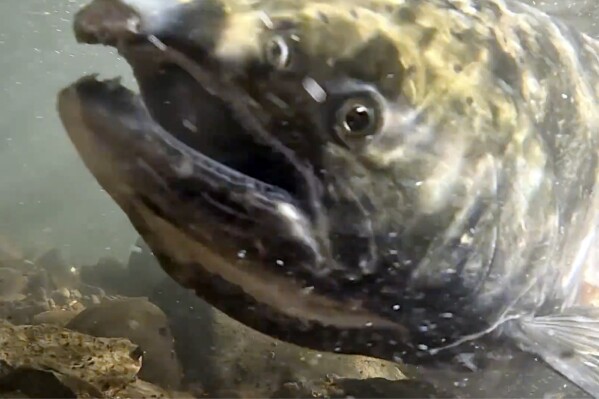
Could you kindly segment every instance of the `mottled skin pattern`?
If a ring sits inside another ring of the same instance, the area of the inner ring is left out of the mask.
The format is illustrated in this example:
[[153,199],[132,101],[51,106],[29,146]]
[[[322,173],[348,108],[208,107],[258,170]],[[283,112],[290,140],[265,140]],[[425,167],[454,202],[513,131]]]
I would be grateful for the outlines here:
[[[123,93],[87,80],[61,95],[63,121],[87,165],[128,216],[172,276],[241,322],[281,339],[323,350],[363,354],[418,363],[437,358],[459,342],[472,340],[501,326],[505,338],[518,328],[518,318],[555,313],[573,303],[581,278],[586,243],[591,241],[598,220],[599,44],[527,6],[503,1],[227,0],[181,1],[178,24],[141,18],[140,31],[161,42],[151,57],[169,60],[215,92],[225,105],[219,110],[235,115],[241,122],[212,133],[205,114],[193,147],[217,160],[235,158],[234,168],[276,188],[247,185],[242,195],[235,190],[242,178],[211,166],[211,170],[228,177],[219,182],[196,165],[205,165],[174,143],[175,152],[152,152],[136,142],[118,141],[119,145],[130,145],[147,164],[131,166],[131,155],[119,152],[111,138],[94,134],[108,126],[94,109],[107,108],[114,117],[112,132],[135,130],[122,121],[143,120],[143,130],[160,131],[140,110],[134,115],[101,99],[114,95],[138,111],[142,107]],[[180,122],[190,101],[183,87],[165,103],[166,92],[185,79],[179,71],[156,71],[112,24],[103,38],[83,13],[76,27],[80,40],[117,44],[136,74],[146,107],[162,127],[179,138],[186,136]],[[353,97],[374,105],[377,117],[373,135],[348,137],[338,129],[338,106]],[[274,39],[289,45],[289,62],[277,69],[264,58]],[[264,149],[251,142],[220,147],[209,140],[228,138],[260,141],[281,159],[261,161]],[[86,150],[84,138],[108,147],[109,154]],[[257,167],[235,159],[245,150],[255,156]],[[194,105],[213,105],[218,101],[204,92]],[[120,175],[105,170],[102,157],[111,158]],[[205,199],[218,187],[222,208]],[[173,166],[176,160],[190,167],[185,175]],[[86,126],[92,133],[74,133],[76,125]],[[134,6],[145,2],[128,0]]]
[[[437,326],[418,338],[423,347],[441,346],[466,333],[473,333],[508,315],[535,312],[542,306],[560,306],[571,291],[562,292],[559,288],[584,236],[593,229],[597,211],[596,195],[599,116],[597,105],[599,89],[599,45],[533,9],[517,3],[452,1],[309,1],[278,1],[227,3],[227,23],[214,52],[220,57],[251,62],[262,57],[264,36],[279,34],[299,36],[294,60],[298,79],[276,75],[261,79],[251,75],[250,92],[276,94],[290,105],[280,119],[305,122],[318,108],[293,106],[308,103],[298,85],[305,75],[324,85],[330,80],[350,78],[373,85],[385,98],[390,115],[378,137],[350,152],[331,141],[318,153],[314,148],[314,138],[305,133],[301,143],[288,144],[330,172],[323,179],[333,195],[376,211],[367,215],[376,239],[377,265],[357,278],[365,281],[349,289],[339,284],[323,284],[322,291],[346,300],[357,300],[374,312],[408,326],[415,336],[422,323]],[[330,225],[342,224],[350,215],[328,215]],[[355,273],[358,265],[344,265],[342,273]],[[271,32],[264,22],[264,14],[276,28]],[[285,132],[277,132],[280,140],[286,142]]]

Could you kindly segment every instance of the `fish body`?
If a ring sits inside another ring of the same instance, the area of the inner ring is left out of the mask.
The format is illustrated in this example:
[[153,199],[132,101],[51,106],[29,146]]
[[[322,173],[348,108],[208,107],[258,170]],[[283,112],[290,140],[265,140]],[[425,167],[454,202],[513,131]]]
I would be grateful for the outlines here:
[[74,18],[78,40],[115,46],[132,67],[141,91],[139,96],[114,81],[102,82],[87,76],[59,94],[59,111],[67,132],[88,168],[126,214],[170,275],[234,318],[262,332],[293,343],[325,351],[363,354],[415,364],[449,363],[465,351],[476,350],[489,342],[503,342],[533,353],[594,397],[599,395],[599,310],[577,304],[584,275],[589,270],[598,241],[599,43],[537,10],[515,1],[385,0],[191,0],[187,1],[95,0]]

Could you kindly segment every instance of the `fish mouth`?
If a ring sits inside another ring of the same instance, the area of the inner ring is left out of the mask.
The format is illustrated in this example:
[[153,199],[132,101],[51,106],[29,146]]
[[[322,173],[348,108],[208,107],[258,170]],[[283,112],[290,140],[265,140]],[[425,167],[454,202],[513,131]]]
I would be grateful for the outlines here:
[[[396,330],[396,326],[360,308],[348,309],[346,304],[313,292],[318,281],[329,281],[330,255],[326,255],[326,232],[317,222],[320,204],[318,181],[308,164],[298,160],[292,150],[281,144],[267,128],[268,117],[238,85],[226,79],[222,67],[209,56],[218,37],[218,8],[207,11],[201,7],[215,7],[211,0],[172,1],[134,0],[94,0],[75,16],[74,30],[79,43],[113,45],[130,65],[140,89],[137,93],[123,86],[118,79],[100,81],[96,76],[85,76],[59,92],[57,108],[66,132],[89,171],[123,211],[171,277],[238,321],[277,338],[317,349],[330,350],[339,344],[331,341],[330,327],[348,329],[357,333],[366,325]],[[314,327],[329,340],[315,338]],[[360,353],[355,347],[345,349],[341,351]],[[207,23],[204,31],[197,21]],[[154,5],[159,12],[152,15]]]
[[57,108],[65,129],[86,167],[122,210],[158,259],[163,269],[176,281],[241,323],[278,339],[319,350],[361,354],[371,350],[371,336],[389,333],[400,341],[407,341],[405,328],[355,304],[351,306],[328,293],[327,288],[337,283],[334,277],[335,263],[331,254],[320,183],[308,162],[300,159],[269,130],[269,115],[237,84],[226,76],[229,68],[213,58],[223,16],[217,0],[94,0],[75,16],[74,30],[79,43],[113,45],[131,66],[140,89],[138,94],[123,86],[118,79],[101,81],[95,76],[85,76],[59,92]]
[[[77,40],[85,44],[101,44],[115,47],[131,66],[140,89],[139,94],[123,86],[118,79],[101,81],[95,76],[86,76],[61,91],[58,97],[58,110],[65,129],[85,164],[101,185],[126,213],[141,234],[149,235],[148,217],[160,218],[229,261],[252,260],[275,267],[282,262],[298,263],[313,269],[320,261],[320,248],[314,236],[310,212],[314,203],[314,190],[307,189],[315,179],[309,167],[295,158],[293,152],[278,142],[265,127],[266,114],[260,111],[240,87],[224,78],[220,66],[209,55],[218,37],[221,12],[218,3],[205,0],[163,2],[143,0],[95,0],[80,10],[75,18],[74,29]],[[172,258],[173,248],[164,248],[163,253]]]

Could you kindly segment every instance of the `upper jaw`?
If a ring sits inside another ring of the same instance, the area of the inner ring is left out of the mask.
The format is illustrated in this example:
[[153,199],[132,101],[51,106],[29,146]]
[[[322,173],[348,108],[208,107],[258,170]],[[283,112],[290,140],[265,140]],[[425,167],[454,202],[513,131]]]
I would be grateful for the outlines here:
[[101,44],[115,46],[120,42],[141,38],[140,33],[140,17],[138,13],[123,2],[110,0],[95,0],[79,10],[74,19],[73,29],[78,43],[97,44]]
[[73,29],[77,40],[82,43],[117,46],[122,43],[153,37],[175,42],[183,46],[190,45],[197,48],[205,48],[208,52],[217,40],[225,15],[222,4],[217,0],[93,0],[76,13]]
[[[224,211],[213,207],[216,203],[207,202],[196,208],[188,197],[190,188],[207,186],[192,195],[208,196],[211,190],[232,204],[224,213],[234,212],[234,202],[244,209],[245,215],[261,224],[269,224],[271,231],[278,222],[281,237],[288,237],[313,253],[319,252],[311,236],[307,204],[314,205],[315,191],[307,187],[314,177],[309,168],[296,159],[292,151],[271,137],[264,124],[250,107],[252,101],[242,88],[221,78],[218,69],[192,58],[190,48],[210,53],[210,45],[218,35],[219,9],[215,0],[94,0],[76,15],[74,29],[79,42],[116,46],[132,67],[141,89],[141,97],[86,79],[74,84],[60,94],[59,108],[63,122],[80,154],[92,172],[108,192],[126,209],[139,195],[153,198],[162,213],[173,213],[168,204],[184,201],[188,209],[187,216],[179,214],[163,215],[181,227],[189,223],[185,219],[195,212],[201,221]],[[186,91],[173,110],[180,110],[186,100],[193,100],[183,114],[173,116],[172,110],[165,112],[165,94],[173,83],[159,80],[176,75],[162,71],[164,65],[175,66],[181,75],[174,78],[175,83]],[[194,146],[182,139],[173,121],[189,115],[191,111],[199,123]],[[223,156],[242,157],[238,163],[223,163]],[[179,163],[192,168],[193,173],[180,173]],[[222,116],[238,121],[228,125],[221,124]],[[280,185],[280,175],[291,182],[290,186]],[[228,143],[215,144],[221,137],[231,137]],[[192,28],[191,20],[203,22],[203,26]],[[262,173],[264,168],[275,169],[269,177]],[[219,103],[212,113],[203,109]],[[160,187],[161,181],[170,183],[169,188]],[[236,182],[242,185],[239,190],[232,186]],[[298,189],[301,193],[288,191],[290,187]],[[253,236],[268,233],[266,228]],[[127,107],[114,107],[121,102]]]

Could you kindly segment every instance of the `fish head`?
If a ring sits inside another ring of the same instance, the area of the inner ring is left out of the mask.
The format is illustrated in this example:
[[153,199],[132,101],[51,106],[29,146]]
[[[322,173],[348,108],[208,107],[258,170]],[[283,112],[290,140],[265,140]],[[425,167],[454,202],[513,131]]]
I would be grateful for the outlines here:
[[[75,33],[80,42],[114,46],[132,67],[141,94],[132,93],[117,81],[85,77],[60,92],[58,107],[64,126],[85,164],[108,194],[115,200],[158,258],[163,268],[178,282],[239,321],[274,337],[320,350],[367,354],[387,358],[413,351],[425,353],[429,345],[419,338],[420,333],[444,343],[454,330],[452,291],[446,289],[453,276],[442,263],[419,274],[414,271],[430,254],[431,243],[456,220],[459,211],[475,209],[468,201],[472,190],[493,192],[493,178],[486,179],[488,152],[475,150],[487,136],[474,134],[471,119],[455,113],[444,119],[437,113],[455,98],[425,89],[435,59],[425,68],[418,68],[418,55],[428,32],[422,25],[415,33],[410,8],[397,9],[383,1],[362,1],[95,0],[75,15]],[[436,335],[428,325],[448,325]],[[480,162],[462,163],[466,154]],[[483,244],[489,245],[488,235],[480,235]],[[467,324],[477,324],[463,311]],[[439,65],[435,77],[445,69]]]

